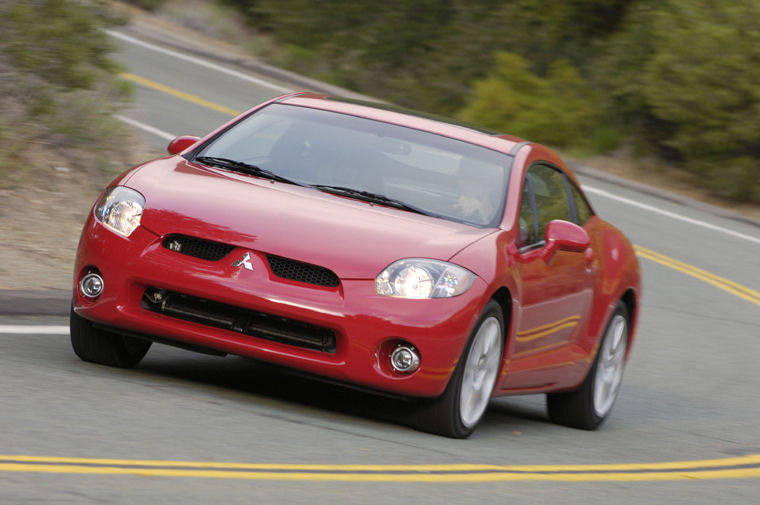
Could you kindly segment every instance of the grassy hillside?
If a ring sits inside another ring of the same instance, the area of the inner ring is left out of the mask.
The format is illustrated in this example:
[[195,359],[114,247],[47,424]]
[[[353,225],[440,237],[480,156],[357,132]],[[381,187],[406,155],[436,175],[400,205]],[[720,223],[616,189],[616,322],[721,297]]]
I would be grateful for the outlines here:
[[107,177],[116,170],[121,171],[129,161],[130,131],[112,116],[129,101],[129,87],[115,77],[120,68],[108,56],[113,47],[101,28],[114,22],[108,9],[102,2],[81,2],[61,0],[11,0],[0,3],[0,143],[0,187],[13,187],[31,178],[44,179],[45,175],[56,168],[76,171],[97,178]]
[[129,88],[116,78],[118,67],[109,57],[112,47],[102,28],[116,21],[104,2],[63,0],[0,0],[0,239],[0,289],[32,289],[47,288],[70,289],[74,256],[80,232],[88,211],[105,184],[116,174],[154,154],[141,145],[133,131],[112,116],[129,102]]

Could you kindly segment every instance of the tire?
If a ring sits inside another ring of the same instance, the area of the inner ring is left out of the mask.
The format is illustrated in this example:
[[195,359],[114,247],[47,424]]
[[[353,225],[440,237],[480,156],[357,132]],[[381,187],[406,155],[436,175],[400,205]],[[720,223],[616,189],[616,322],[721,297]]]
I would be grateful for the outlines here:
[[596,430],[609,415],[620,389],[628,344],[630,322],[627,307],[623,302],[619,301],[610,319],[591,368],[580,388],[571,392],[547,394],[547,408],[550,419],[555,423],[571,427],[588,430]]
[[71,343],[74,351],[78,357],[85,361],[106,365],[124,368],[132,368],[140,362],[151,346],[151,341],[124,336],[99,329],[94,327],[91,322],[77,315],[72,308],[70,315],[70,329]]
[[475,430],[486,410],[500,371],[504,347],[504,317],[500,305],[492,299],[486,306],[473,331],[455,370],[443,395],[433,400],[421,401],[413,415],[412,424],[416,429],[454,438],[466,438]]

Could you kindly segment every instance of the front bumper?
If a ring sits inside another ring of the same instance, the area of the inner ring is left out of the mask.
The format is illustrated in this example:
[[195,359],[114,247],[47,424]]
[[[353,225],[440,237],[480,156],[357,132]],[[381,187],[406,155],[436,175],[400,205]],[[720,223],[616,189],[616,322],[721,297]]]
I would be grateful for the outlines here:
[[[74,309],[79,315],[96,323],[187,344],[244,356],[366,387],[411,396],[434,397],[443,393],[475,323],[487,300],[487,285],[479,278],[466,293],[455,298],[415,300],[376,296],[374,280],[342,280],[337,287],[314,286],[280,278],[272,274],[262,252],[237,248],[220,261],[207,261],[180,254],[162,246],[162,238],[141,226],[127,239],[101,226],[91,215],[84,228],[76,259],[74,286]],[[146,290],[158,289],[208,301],[333,330],[335,341],[334,350],[322,351],[256,337],[194,320],[183,319],[147,308],[144,299]],[[408,376],[394,373],[387,362],[388,347],[402,340],[416,347],[421,357],[421,367]],[[77,291],[76,285],[82,275],[93,268],[98,270],[104,279],[103,293],[95,300],[86,299]],[[231,265],[249,251],[252,270]]]

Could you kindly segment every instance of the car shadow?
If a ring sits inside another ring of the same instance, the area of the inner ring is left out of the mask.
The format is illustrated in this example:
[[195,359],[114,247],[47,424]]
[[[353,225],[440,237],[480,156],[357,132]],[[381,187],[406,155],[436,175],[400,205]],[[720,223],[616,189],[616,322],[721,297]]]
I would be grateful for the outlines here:
[[[324,379],[238,356],[229,356],[222,358],[197,354],[164,346],[154,345],[144,360],[137,368],[137,372],[167,379],[176,379],[193,383],[203,387],[222,388],[228,392],[241,393],[241,397],[226,397],[234,401],[247,402],[251,395],[275,401],[382,422],[413,427],[409,421],[409,414],[415,405],[414,401],[354,387],[347,384],[330,382]],[[549,423],[542,403],[538,404],[535,400],[526,402],[523,397],[515,398],[500,398],[492,401],[478,431],[502,430],[523,425],[526,421],[542,423]]]
[[503,397],[492,400],[483,422],[483,425],[493,423],[506,424],[504,423],[515,424],[526,421],[549,424],[553,424],[549,419],[546,410],[543,395],[532,395],[530,396]]
[[329,382],[323,379],[238,356],[216,357],[193,354],[173,349],[167,351],[154,346],[141,364],[137,367],[137,371],[154,375],[188,381],[205,386],[219,387],[231,392],[264,397],[270,400],[286,402],[347,415],[400,424],[406,424],[405,414],[411,407],[409,400],[353,388],[348,385]]

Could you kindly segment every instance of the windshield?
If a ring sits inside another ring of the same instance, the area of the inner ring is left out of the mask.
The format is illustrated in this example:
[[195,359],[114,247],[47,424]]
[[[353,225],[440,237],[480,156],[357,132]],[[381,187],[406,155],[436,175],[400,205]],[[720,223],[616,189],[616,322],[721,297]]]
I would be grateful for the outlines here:
[[[507,179],[511,158],[505,154],[454,139],[414,129],[344,114],[284,104],[274,104],[266,107],[231,127],[194,156],[232,160],[255,166],[299,184],[314,186],[324,190],[334,187],[355,190],[405,204],[410,208],[434,216],[481,227],[497,227],[503,213]],[[343,196],[357,196],[341,190]],[[378,197],[377,203],[386,204]]]

